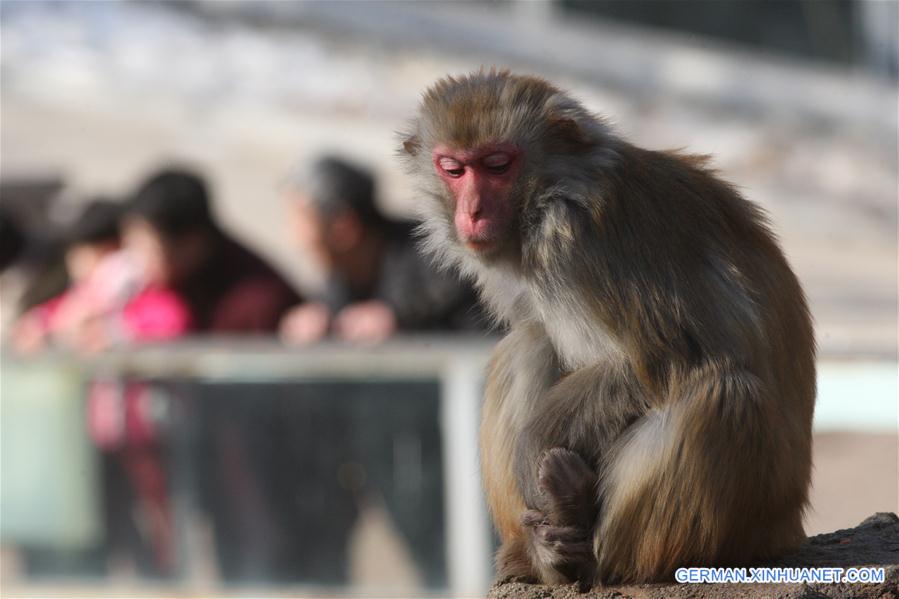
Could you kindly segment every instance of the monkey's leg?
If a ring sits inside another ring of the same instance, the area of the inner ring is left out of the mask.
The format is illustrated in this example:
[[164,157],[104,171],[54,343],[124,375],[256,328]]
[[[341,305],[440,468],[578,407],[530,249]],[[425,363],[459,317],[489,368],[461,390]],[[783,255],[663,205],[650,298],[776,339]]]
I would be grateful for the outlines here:
[[517,442],[516,473],[528,509],[521,520],[528,533],[529,553],[541,580],[550,583],[565,583],[577,580],[586,585],[592,584],[595,570],[595,554],[593,548],[594,529],[599,505],[597,483],[600,460],[625,428],[640,417],[648,408],[644,392],[626,367],[609,364],[600,364],[571,373],[555,385],[539,403]]
[[650,411],[627,431],[607,458],[600,489],[602,503],[596,539],[600,581],[607,582],[645,582],[671,579],[676,568],[683,566],[747,565],[799,545],[803,538],[801,519],[810,473],[810,421],[787,393],[772,393],[761,379],[749,371],[712,364],[672,380],[668,404]]

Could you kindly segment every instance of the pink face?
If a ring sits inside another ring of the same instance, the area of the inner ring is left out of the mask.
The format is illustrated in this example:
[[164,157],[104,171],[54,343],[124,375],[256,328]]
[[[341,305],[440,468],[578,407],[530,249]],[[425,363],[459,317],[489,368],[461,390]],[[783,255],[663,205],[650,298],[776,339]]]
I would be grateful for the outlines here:
[[455,202],[454,211],[454,224],[460,240],[476,252],[486,252],[497,246],[503,239],[514,215],[515,208],[510,196],[520,165],[520,151],[516,146],[508,144],[494,144],[470,150],[454,150],[440,145],[433,151],[433,161],[437,172],[447,186]]

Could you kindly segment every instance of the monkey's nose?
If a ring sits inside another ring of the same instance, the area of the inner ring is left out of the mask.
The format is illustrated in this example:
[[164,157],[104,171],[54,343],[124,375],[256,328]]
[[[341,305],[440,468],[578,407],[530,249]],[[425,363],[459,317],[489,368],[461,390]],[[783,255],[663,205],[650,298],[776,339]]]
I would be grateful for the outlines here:
[[475,220],[479,220],[482,216],[482,203],[478,201],[472,201],[467,203],[466,208],[466,213],[470,219]]

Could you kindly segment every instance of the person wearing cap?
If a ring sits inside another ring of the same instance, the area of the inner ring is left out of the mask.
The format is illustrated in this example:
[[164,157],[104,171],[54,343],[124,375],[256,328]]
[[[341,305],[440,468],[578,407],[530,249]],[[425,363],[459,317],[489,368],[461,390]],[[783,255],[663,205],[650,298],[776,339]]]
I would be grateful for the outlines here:
[[458,281],[452,274],[438,271],[415,248],[413,225],[387,218],[377,207],[375,180],[368,171],[341,158],[326,155],[314,161],[291,178],[287,192],[290,205],[293,236],[303,251],[318,263],[326,274],[325,291],[318,297],[291,310],[282,321],[279,332],[286,343],[309,344],[331,336],[351,342],[380,342],[399,331],[436,331],[481,329],[485,323],[472,288]]

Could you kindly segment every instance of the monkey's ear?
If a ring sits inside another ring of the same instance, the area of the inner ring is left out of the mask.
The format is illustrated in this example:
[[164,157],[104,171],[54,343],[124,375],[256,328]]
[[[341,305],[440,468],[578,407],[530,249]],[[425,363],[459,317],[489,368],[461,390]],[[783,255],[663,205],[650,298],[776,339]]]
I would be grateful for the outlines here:
[[550,130],[556,139],[564,146],[573,150],[586,148],[590,143],[580,125],[575,119],[565,116],[554,116],[549,119]]
[[402,145],[404,151],[411,156],[416,156],[420,150],[421,146],[421,142],[418,136],[413,134],[403,140]]

